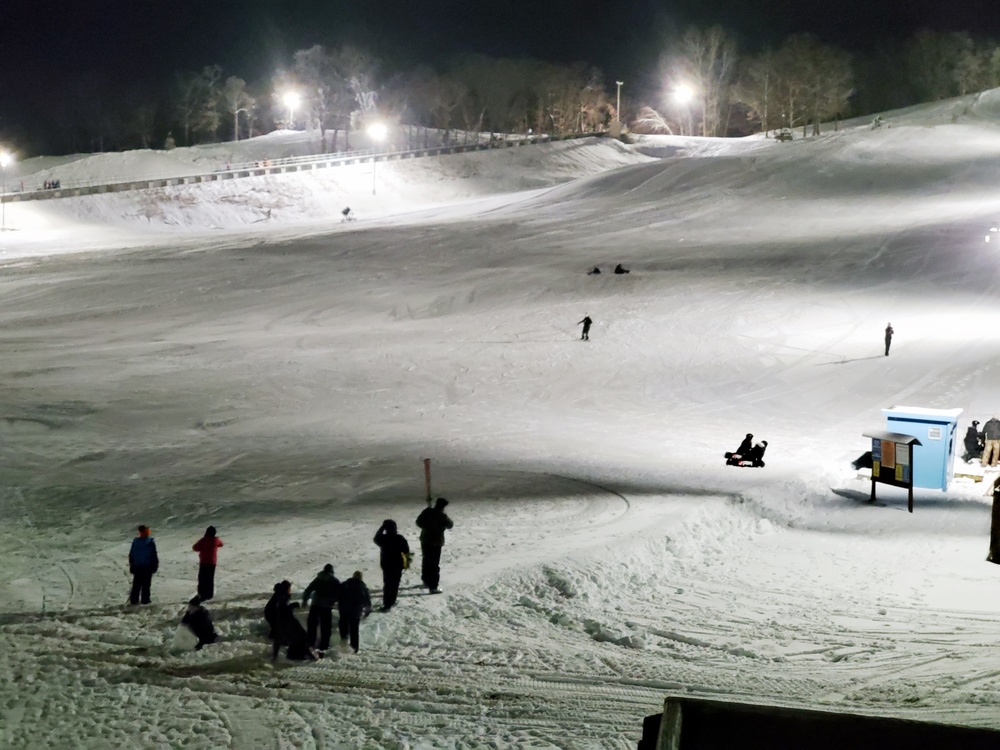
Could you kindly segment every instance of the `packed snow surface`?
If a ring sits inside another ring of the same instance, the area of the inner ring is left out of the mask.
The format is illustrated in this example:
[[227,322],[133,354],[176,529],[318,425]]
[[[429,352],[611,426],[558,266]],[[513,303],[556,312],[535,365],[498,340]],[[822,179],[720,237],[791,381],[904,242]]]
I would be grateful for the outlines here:
[[[869,446],[861,432],[885,427],[882,407],[962,408],[960,431],[1000,409],[1000,247],[982,241],[1000,212],[1000,93],[989,93],[887,115],[880,130],[859,123],[795,141],[646,138],[629,145],[598,138],[400,161],[152,190],[6,204],[0,243],[0,570],[0,746],[7,748],[630,748],[669,692],[1000,727],[999,568],[986,563],[991,508],[982,484],[960,475],[946,492],[918,490],[911,515],[903,491],[881,486],[876,505],[850,462]],[[291,580],[296,597],[327,561],[341,578],[361,569],[379,604],[381,580],[373,534],[390,517],[416,549],[425,457],[432,458],[432,494],[451,500],[440,597],[419,589],[419,563],[405,575],[399,607],[362,621],[360,654],[333,651],[318,663],[272,662],[260,615],[275,581]],[[25,161],[12,180],[121,180],[307,152],[308,134],[278,133],[245,144]],[[211,610],[222,641],[197,652],[176,647],[179,618],[194,590],[198,556],[190,548],[210,523],[224,540]],[[162,560],[148,607],[127,607],[126,554],[139,523],[151,525]],[[763,469],[726,467],[722,457],[749,432],[769,443]],[[890,357],[883,356],[882,330],[890,320],[896,332]],[[578,340],[583,316],[594,319],[589,343]],[[959,460],[959,475],[983,473]]]

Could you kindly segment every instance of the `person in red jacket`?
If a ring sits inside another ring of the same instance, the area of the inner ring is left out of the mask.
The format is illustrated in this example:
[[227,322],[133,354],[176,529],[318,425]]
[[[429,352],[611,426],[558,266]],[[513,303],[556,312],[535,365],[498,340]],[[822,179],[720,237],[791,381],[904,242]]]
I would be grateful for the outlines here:
[[223,546],[223,541],[216,536],[217,532],[215,526],[209,526],[206,530],[205,535],[193,545],[193,550],[199,553],[199,568],[197,590],[198,595],[203,602],[212,599],[214,595],[214,580],[217,561],[217,549]]

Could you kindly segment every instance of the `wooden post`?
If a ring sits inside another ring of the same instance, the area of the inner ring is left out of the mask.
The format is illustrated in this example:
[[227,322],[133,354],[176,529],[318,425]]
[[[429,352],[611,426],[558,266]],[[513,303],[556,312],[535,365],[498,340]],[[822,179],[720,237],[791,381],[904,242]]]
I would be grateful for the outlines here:
[[668,698],[665,702],[664,711],[662,716],[659,735],[656,745],[656,750],[679,750],[680,746],[682,723],[682,707],[680,699]]
[[423,458],[425,478],[426,498],[427,505],[431,505],[432,501],[431,482],[431,458]]
[[913,513],[913,488],[915,475],[914,456],[915,451],[912,445],[909,448],[910,472],[910,478],[908,490],[908,512]]

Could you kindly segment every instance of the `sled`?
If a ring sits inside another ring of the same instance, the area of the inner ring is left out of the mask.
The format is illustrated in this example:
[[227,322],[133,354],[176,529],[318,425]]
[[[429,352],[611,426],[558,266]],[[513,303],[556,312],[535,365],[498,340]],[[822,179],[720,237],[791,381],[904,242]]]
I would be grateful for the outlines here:
[[723,455],[726,459],[726,465],[734,466],[759,468],[765,466],[763,459],[745,457],[739,454],[727,452]]

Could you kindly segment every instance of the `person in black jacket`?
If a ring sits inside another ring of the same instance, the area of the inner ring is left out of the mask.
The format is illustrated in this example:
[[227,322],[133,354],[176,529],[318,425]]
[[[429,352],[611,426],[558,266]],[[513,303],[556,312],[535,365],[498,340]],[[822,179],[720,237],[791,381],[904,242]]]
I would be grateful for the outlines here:
[[589,316],[584,316],[586,317],[577,323],[583,325],[581,340],[589,340],[589,332],[593,322]]
[[[322,651],[329,649],[332,629],[332,608],[337,603],[342,583],[334,575],[333,565],[328,563],[303,592],[302,599],[303,605],[307,604],[311,597],[312,601],[308,614],[308,643]],[[315,641],[318,629],[320,637],[319,642]]]
[[195,650],[201,650],[204,645],[213,643],[218,639],[209,612],[202,605],[202,597],[196,596],[190,600],[185,614],[182,619],[182,624],[186,625],[198,639]]
[[888,323],[885,330],[885,350],[884,355],[888,357],[894,330],[891,324],[892,323]]
[[363,575],[361,571],[355,571],[352,577],[342,582],[338,610],[339,614],[338,627],[342,645],[348,643],[356,654],[359,650],[359,630],[361,618],[369,616],[371,609],[371,602],[369,590],[363,580]]
[[965,451],[963,456],[963,460],[968,461],[974,458],[981,458],[983,450],[983,435],[978,431],[979,421],[973,420],[966,433],[964,440]]
[[291,583],[286,580],[274,586],[274,593],[265,608],[265,616],[272,628],[272,659],[276,660],[282,646],[287,645],[287,658],[293,660],[314,660],[321,657],[309,643],[307,633],[294,614],[300,603],[291,601]]
[[733,453],[742,457],[746,457],[753,447],[753,434],[747,433],[737,450]]
[[407,540],[398,533],[396,521],[387,518],[380,527],[373,540],[380,549],[380,564],[383,574],[383,604],[382,611],[389,611],[397,601],[400,582],[405,563],[404,553],[408,558],[410,550]]
[[421,550],[421,575],[424,585],[433,593],[440,593],[439,587],[440,577],[440,562],[442,550],[445,540],[445,531],[453,528],[453,522],[444,511],[449,501],[442,497],[438,497],[433,507],[425,508],[417,517],[416,524],[421,530],[420,538]]

